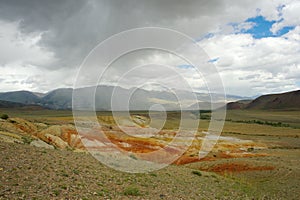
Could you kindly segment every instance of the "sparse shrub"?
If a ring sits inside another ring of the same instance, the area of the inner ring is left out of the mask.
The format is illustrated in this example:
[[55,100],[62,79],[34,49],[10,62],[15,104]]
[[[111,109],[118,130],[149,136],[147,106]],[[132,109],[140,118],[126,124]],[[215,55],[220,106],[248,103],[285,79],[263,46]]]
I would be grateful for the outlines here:
[[103,183],[102,182],[98,182],[97,185],[99,186],[103,186]]
[[97,194],[95,195],[100,196],[104,196],[104,193],[101,191],[95,193]]
[[253,152],[255,150],[253,149],[255,148],[251,147],[246,150],[249,152]]
[[99,191],[95,192],[95,195],[100,196],[110,196],[109,193],[110,193],[108,189],[104,188],[103,188]]
[[233,120],[229,119],[231,120],[227,120],[225,121],[230,121],[238,123],[242,123],[253,124],[265,125],[277,127],[291,127],[289,126],[291,125],[280,122],[271,122],[267,121],[253,120]]
[[58,190],[54,190],[53,192],[55,196],[58,196],[60,193],[60,191]]
[[202,173],[199,171],[196,170],[192,171],[192,174],[194,174],[198,176],[202,176]]
[[10,117],[6,114],[1,114],[0,117],[2,119],[6,120]]
[[62,174],[61,175],[65,177],[69,177],[69,176],[66,172],[62,172]]
[[74,169],[73,172],[74,174],[79,175],[80,172],[78,171],[80,170]]
[[14,124],[15,123],[17,122],[15,120],[11,120],[10,118],[9,122]]
[[212,118],[211,117],[210,115],[200,114],[200,119],[204,120],[208,120]]
[[130,154],[129,157],[135,160],[137,160],[137,158],[134,154]]
[[65,190],[69,189],[68,188],[66,185],[62,185],[61,188]]
[[150,176],[157,177],[157,174],[153,173],[149,173]]
[[126,188],[125,189],[123,193],[123,194],[129,196],[127,195],[133,196],[137,196],[141,195],[141,194],[138,188],[131,186]]
[[30,144],[33,140],[34,139],[28,136],[22,136],[23,143],[26,144]]

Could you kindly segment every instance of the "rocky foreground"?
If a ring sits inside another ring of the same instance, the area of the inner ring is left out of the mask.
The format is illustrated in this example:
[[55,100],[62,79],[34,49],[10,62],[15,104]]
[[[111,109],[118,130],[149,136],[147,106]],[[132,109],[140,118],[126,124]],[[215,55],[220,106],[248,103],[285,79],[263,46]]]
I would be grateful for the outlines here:
[[0,199],[251,199],[265,196],[271,198],[276,195],[257,192],[255,188],[242,182],[222,177],[214,173],[200,171],[181,166],[170,166],[161,170],[149,173],[141,174],[132,174],[116,171],[103,165],[88,154],[84,153],[75,153],[71,151],[63,150],[38,148],[23,144],[8,143],[0,142]]
[[[69,122],[59,123],[43,123],[39,121],[16,118],[0,119],[0,199],[265,199],[296,199],[300,195],[298,186],[299,166],[299,149],[282,147],[270,148],[270,143],[266,143],[226,136],[220,137],[218,143],[209,155],[200,161],[197,153],[201,147],[205,133],[197,134],[187,151],[171,165],[160,170],[147,173],[132,174],[113,170],[99,162],[88,153],[83,143],[98,144],[98,148],[106,141],[103,137],[78,134],[73,124]],[[135,155],[133,159],[148,159],[139,156],[165,146],[170,140],[174,139],[175,130],[164,130],[149,138],[143,138],[148,131],[139,131],[149,128],[142,126],[138,127],[126,122],[122,122],[129,132],[137,137],[125,135],[117,125],[107,116],[99,118],[103,125],[103,130],[109,140],[119,148]],[[185,140],[191,140],[190,136],[177,139],[179,143]],[[180,151],[182,147],[178,145],[172,151]],[[278,138],[271,137],[272,143],[277,142]],[[141,124],[141,118],[137,116],[138,124]]]

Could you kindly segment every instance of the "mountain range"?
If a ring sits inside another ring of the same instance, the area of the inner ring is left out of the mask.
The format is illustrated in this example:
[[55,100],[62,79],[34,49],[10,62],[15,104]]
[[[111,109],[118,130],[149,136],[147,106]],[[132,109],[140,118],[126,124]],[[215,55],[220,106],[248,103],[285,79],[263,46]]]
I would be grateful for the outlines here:
[[[112,97],[115,92],[117,99],[113,101],[115,109],[124,110],[128,106],[130,110],[147,110],[154,104],[162,104],[166,110],[181,110],[179,109],[194,110],[198,105],[200,109],[207,110],[211,109],[211,95],[213,95],[215,102],[212,103],[217,107],[223,106],[228,102],[235,101],[247,98],[233,95],[227,95],[227,100],[222,102],[223,96],[220,94],[198,93],[191,93],[187,91],[183,91],[177,90],[172,92],[168,91],[151,91],[138,88],[133,88],[127,89],[116,86],[109,86],[101,85],[103,86],[91,87],[87,87],[76,89],[75,92],[77,99],[75,107],[84,110],[89,110],[93,109],[93,103],[92,98],[86,98],[90,94],[95,94],[95,106],[96,110],[111,110]],[[61,88],[45,93],[36,93],[28,91],[17,91],[0,93],[0,101],[2,101],[2,107],[5,105],[15,107],[25,105],[35,105],[50,109],[72,109],[72,95],[74,90],[70,88]],[[181,105],[178,104],[178,98],[181,98]],[[129,102],[124,101],[130,97]]]
[[[179,110],[183,109],[188,110],[194,110],[198,109],[203,110],[210,110],[212,105],[216,108],[227,105],[227,109],[293,109],[300,110],[300,90],[278,94],[261,95],[253,100],[251,98],[232,95],[226,95],[226,102],[222,102],[222,94],[196,93],[191,94],[191,92],[175,90],[174,93],[167,91],[151,91],[138,88],[133,88],[127,89],[120,87],[101,85],[103,86],[91,87],[86,87],[75,90],[76,98],[78,101],[74,105],[76,109],[87,110],[91,110],[95,107],[96,110],[103,111],[112,109],[111,104],[113,102],[114,109],[121,110],[126,110],[127,106],[131,110],[147,110],[154,104],[158,104],[163,105],[166,110]],[[45,93],[36,93],[28,91],[17,91],[0,93],[0,107],[12,107],[37,106],[50,109],[72,109],[72,95],[74,91],[72,88],[61,88]],[[93,104],[92,98],[87,98],[89,94],[95,94],[95,104]],[[112,97],[115,92],[117,97],[112,102]],[[212,94],[214,97],[215,102],[210,103]],[[178,96],[181,97],[181,105],[178,104]],[[129,102],[125,101],[130,96]]]

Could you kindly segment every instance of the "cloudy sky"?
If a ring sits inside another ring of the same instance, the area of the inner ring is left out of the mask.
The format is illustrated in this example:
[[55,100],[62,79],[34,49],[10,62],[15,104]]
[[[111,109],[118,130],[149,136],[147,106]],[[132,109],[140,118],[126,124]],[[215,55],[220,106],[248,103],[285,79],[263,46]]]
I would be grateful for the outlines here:
[[[172,29],[183,33],[191,37],[205,51],[209,58],[209,62],[217,67],[224,84],[226,93],[247,96],[300,89],[300,0],[270,0],[266,1],[256,0],[145,0],[53,0],[49,1],[31,0],[0,0],[0,92],[18,90],[29,90],[37,92],[43,92],[62,87],[72,87],[79,68],[84,59],[96,45],[113,35],[129,29],[152,26]],[[200,90],[203,83],[200,76],[195,75],[195,70],[170,56],[160,52],[147,53],[139,57],[138,52],[134,58],[128,56],[127,60],[136,59],[145,61],[154,59],[158,63],[170,63],[178,68],[195,90]],[[132,75],[140,82],[146,81],[148,73],[156,74],[162,79],[169,80],[168,73],[160,70],[156,66],[155,70],[149,66]],[[106,81],[111,84],[123,73],[122,62],[111,66],[112,76],[107,76]]]

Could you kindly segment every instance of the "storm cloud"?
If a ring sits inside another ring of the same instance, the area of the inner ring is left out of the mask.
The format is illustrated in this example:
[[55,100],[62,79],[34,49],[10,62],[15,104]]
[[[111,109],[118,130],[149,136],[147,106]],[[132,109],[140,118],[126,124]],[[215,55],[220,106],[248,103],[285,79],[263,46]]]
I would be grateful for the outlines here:
[[[0,54],[0,79],[18,80],[19,84],[9,84],[1,86],[0,91],[25,89],[44,92],[59,87],[71,87],[79,67],[83,60],[96,45],[113,35],[128,29],[153,26],[173,29],[184,33],[198,41],[211,58],[221,58],[214,63],[218,68],[230,93],[242,94],[241,89],[235,85],[246,81],[251,94],[261,93],[263,89],[256,90],[251,87],[251,81],[255,80],[256,84],[265,80],[260,79],[270,74],[274,79],[279,80],[289,77],[289,83],[280,83],[288,85],[290,90],[298,87],[294,84],[299,77],[295,77],[299,70],[299,60],[295,58],[299,53],[299,38],[299,20],[295,20],[295,13],[299,7],[297,1],[260,1],[246,0],[242,1],[210,0],[150,0],[88,0],[84,1],[62,0],[43,1],[35,0],[24,1],[20,0],[0,0],[0,38],[1,42],[0,49],[2,56]],[[279,21],[271,29],[275,32],[282,27],[289,26],[295,27],[289,34],[288,39],[289,43],[275,43],[282,46],[293,44],[293,48],[280,52],[272,52],[277,59],[262,60],[254,59],[255,67],[249,65],[236,59],[236,51],[242,50],[243,56],[249,56],[249,60],[253,59],[253,54],[258,48],[260,57],[271,52],[262,40],[256,40],[248,34],[236,33],[236,27],[243,27],[239,29],[249,29],[256,24],[244,22],[249,18],[259,15],[264,16],[266,20],[272,20]],[[237,77],[248,77],[238,79],[233,83],[226,70],[234,70]],[[283,71],[284,59],[280,59],[280,55],[290,55],[290,62]],[[265,92],[272,92],[279,87],[275,84],[274,88],[267,87]],[[186,77],[193,77],[194,72],[192,70]],[[251,50],[251,42],[257,44],[255,48]],[[165,62],[166,58],[161,58],[161,62]],[[252,75],[260,72],[261,76]],[[288,88],[282,86],[282,90]],[[232,24],[239,24],[233,27]],[[250,40],[245,44],[245,40]]]

